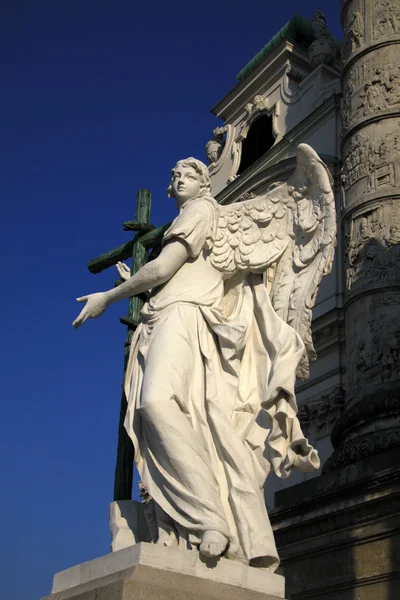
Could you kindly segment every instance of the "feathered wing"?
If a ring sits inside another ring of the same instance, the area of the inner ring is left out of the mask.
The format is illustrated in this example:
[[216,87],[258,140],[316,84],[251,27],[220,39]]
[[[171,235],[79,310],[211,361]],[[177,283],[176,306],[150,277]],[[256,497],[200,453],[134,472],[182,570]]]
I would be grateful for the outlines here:
[[293,214],[294,204],[289,192],[287,184],[282,184],[264,195],[245,201],[231,205],[218,207],[218,217],[217,230],[211,257],[212,264],[228,278],[239,271],[264,272],[268,267],[276,262],[290,242],[293,235]]
[[297,376],[301,379],[306,379],[309,375],[309,361],[316,358],[311,331],[312,311],[322,277],[331,271],[336,241],[336,218],[334,194],[332,188],[333,181],[328,169],[313,149],[305,144],[298,146],[297,157],[297,169],[288,182],[290,191],[294,190],[293,195],[296,202],[296,208],[294,216],[294,234],[293,251],[291,257],[283,256],[277,265],[271,295],[272,304],[277,313],[298,332],[305,344],[306,352],[298,368]]
[[297,331],[305,343],[306,354],[300,364],[297,375],[302,379],[307,379],[309,372],[309,361],[316,357],[311,334],[312,310],[322,276],[329,273],[332,265],[336,235],[336,221],[334,195],[332,189],[332,178],[326,166],[310,146],[301,143],[297,150],[297,165],[294,173],[287,183],[278,186],[263,195],[240,203],[218,208],[218,225],[211,256],[212,264],[228,278],[240,271],[261,273],[274,266],[275,272],[270,299],[277,314]]

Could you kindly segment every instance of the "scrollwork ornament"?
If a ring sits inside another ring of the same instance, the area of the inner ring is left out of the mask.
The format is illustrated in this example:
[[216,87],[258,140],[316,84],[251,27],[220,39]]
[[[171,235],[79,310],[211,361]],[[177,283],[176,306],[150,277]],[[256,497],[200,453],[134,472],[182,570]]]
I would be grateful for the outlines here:
[[226,127],[219,127],[213,130],[213,139],[206,143],[206,153],[207,159],[210,164],[216,163],[219,159],[222,153],[225,146],[225,136],[227,129]]
[[323,467],[322,474],[324,475],[337,469],[341,469],[360,460],[365,460],[377,454],[400,447],[400,431],[396,429],[390,429],[376,432],[372,432],[362,437],[348,442],[342,447],[334,452],[332,456],[328,459]]

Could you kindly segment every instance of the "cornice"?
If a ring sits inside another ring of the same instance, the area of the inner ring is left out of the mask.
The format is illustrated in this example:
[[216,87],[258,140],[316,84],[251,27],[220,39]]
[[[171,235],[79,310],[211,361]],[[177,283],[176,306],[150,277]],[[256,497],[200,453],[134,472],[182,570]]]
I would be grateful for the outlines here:
[[257,94],[261,94],[272,86],[284,76],[291,61],[301,68],[305,76],[309,75],[313,70],[309,62],[307,53],[296,44],[283,39],[283,42],[272,51],[268,58],[268,62],[259,64],[250,75],[236,85],[211,111],[214,114],[219,118],[225,121],[233,121],[240,113],[244,105],[248,102]]

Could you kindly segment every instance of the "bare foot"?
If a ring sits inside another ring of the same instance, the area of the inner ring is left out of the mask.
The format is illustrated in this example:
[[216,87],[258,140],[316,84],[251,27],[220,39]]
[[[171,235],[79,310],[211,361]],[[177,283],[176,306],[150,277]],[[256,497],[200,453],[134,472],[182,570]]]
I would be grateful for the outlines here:
[[159,528],[159,533],[158,538],[156,543],[157,545],[161,545],[167,547],[178,546],[178,542],[176,534],[172,531]]
[[204,533],[199,549],[200,553],[208,557],[217,557],[222,555],[226,549],[228,545],[228,539],[223,535],[217,531],[209,530]]

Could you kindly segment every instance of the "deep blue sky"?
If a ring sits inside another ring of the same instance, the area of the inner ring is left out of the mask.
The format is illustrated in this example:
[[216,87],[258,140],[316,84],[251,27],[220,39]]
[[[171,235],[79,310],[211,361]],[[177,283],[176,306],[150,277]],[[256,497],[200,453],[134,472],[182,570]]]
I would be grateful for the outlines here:
[[[0,438],[1,474],[1,592],[4,600],[36,600],[50,592],[53,573],[109,552],[108,505],[112,498],[125,329],[119,322],[119,316],[126,314],[126,305],[115,305],[98,321],[92,321],[76,332],[70,325],[78,311],[75,297],[112,286],[117,272],[92,276],[85,267],[88,260],[129,239],[129,234],[122,231],[121,222],[134,218],[136,189],[147,186],[153,193],[153,223],[159,225],[175,216],[173,204],[165,195],[171,168],[177,159],[192,155],[204,160],[204,145],[219,122],[209,111],[235,84],[235,75],[298,10],[309,19],[318,5],[317,0],[279,2],[224,0],[210,2],[107,0],[2,0],[0,7],[1,84],[0,107],[2,158],[0,164],[2,232],[0,237],[2,270],[1,385],[2,412]],[[322,2],[331,32],[340,38],[339,1]]]

